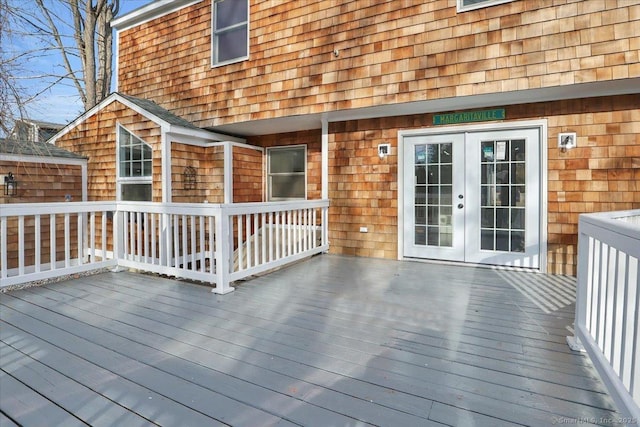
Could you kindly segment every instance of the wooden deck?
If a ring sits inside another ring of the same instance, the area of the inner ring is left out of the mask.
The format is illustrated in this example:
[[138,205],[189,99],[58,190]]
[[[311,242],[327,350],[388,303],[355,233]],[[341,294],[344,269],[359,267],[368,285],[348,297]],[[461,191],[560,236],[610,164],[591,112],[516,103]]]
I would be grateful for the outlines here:
[[194,426],[228,425],[239,426],[295,425],[314,426],[428,426],[435,425],[472,426],[587,424],[616,425],[613,405],[586,356],[571,352],[565,343],[573,317],[572,280],[529,273],[324,255],[240,284],[233,293],[219,297],[206,287],[147,275],[128,273],[107,273],[0,295],[0,424],[4,426],[136,426],[143,425]]

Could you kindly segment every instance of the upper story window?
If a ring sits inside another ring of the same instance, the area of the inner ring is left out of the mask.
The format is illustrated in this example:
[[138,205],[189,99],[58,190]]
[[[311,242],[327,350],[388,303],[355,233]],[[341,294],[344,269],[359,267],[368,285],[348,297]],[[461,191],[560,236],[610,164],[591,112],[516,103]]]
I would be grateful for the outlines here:
[[303,145],[299,146],[292,146],[272,148],[267,150],[268,197],[270,201],[275,200],[302,199],[306,199],[306,146]]
[[217,66],[240,61],[248,58],[249,44],[249,0],[213,0],[212,35],[212,66]]
[[118,180],[120,200],[141,201],[151,201],[152,173],[152,150],[150,146],[125,128],[119,125],[118,128]]
[[514,0],[457,0],[457,8],[458,12],[462,12],[491,6],[495,5],[510,2]]

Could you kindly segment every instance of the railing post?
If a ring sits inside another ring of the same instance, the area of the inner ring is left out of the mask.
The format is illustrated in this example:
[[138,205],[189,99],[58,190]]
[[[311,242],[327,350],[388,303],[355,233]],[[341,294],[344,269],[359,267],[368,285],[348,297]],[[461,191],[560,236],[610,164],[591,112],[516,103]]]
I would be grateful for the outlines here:
[[578,246],[576,300],[575,309],[574,335],[566,337],[567,343],[571,350],[576,351],[584,352],[585,350],[580,340],[577,331],[578,327],[586,327],[586,312],[588,288],[588,274],[590,253],[589,242],[589,236],[583,232],[583,224],[579,221],[578,242]]
[[232,257],[232,246],[230,243],[231,236],[230,229],[230,218],[224,206],[218,210],[218,214],[215,220],[215,241],[216,245],[215,250],[215,268],[217,280],[216,287],[212,289],[212,292],[220,294],[227,294],[235,289],[229,285],[230,268]]
[[123,212],[120,211],[117,204],[113,216],[113,256],[116,261],[116,265],[113,271],[118,273],[125,270],[119,266],[120,261],[124,256],[124,244],[123,237],[124,217]]

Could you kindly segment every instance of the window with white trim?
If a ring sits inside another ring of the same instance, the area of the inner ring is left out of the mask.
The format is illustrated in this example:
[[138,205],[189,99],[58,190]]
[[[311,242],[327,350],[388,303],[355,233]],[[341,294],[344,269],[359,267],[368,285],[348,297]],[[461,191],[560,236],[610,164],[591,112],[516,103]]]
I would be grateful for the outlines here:
[[249,0],[213,0],[212,15],[212,66],[223,65],[248,59],[249,43]]
[[268,197],[270,201],[298,199],[306,199],[306,145],[278,147],[267,149],[267,171]]
[[482,8],[514,1],[515,0],[457,0],[457,11],[462,12]]
[[118,124],[118,182],[119,186],[120,200],[135,201],[152,201],[152,150],[149,145],[122,126]]

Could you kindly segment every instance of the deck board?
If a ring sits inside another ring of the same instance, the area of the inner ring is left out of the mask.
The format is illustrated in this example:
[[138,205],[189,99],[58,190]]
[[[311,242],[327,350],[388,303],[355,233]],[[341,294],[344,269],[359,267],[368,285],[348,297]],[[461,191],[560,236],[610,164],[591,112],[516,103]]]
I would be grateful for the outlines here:
[[[571,279],[556,279],[558,290],[548,289],[554,281],[545,280],[540,288],[560,301],[554,311],[543,310],[507,279],[531,286],[544,275],[473,268],[323,255],[237,285],[236,292],[222,296],[210,293],[207,287],[153,276],[128,273],[108,273],[0,295],[2,359],[12,361],[3,372],[2,383],[30,384],[35,404],[47,399],[51,406],[93,426],[110,418],[129,417],[127,425],[177,425],[176,420],[191,420],[188,424],[271,425],[475,425],[547,425],[560,418],[613,418],[614,406],[586,357],[570,351],[564,342],[573,318],[573,306],[565,304],[571,291]],[[84,412],[70,397],[87,390]],[[46,388],[46,378],[60,380],[60,394]],[[0,408],[9,420],[19,421],[12,416],[3,395]],[[93,422],[91,418],[102,405],[104,409]]]

